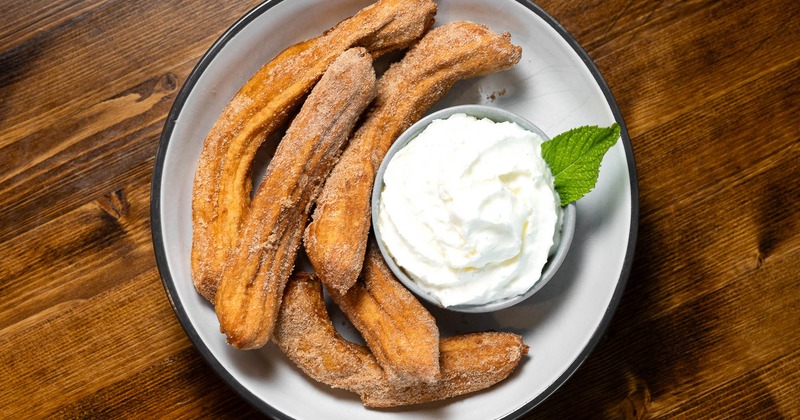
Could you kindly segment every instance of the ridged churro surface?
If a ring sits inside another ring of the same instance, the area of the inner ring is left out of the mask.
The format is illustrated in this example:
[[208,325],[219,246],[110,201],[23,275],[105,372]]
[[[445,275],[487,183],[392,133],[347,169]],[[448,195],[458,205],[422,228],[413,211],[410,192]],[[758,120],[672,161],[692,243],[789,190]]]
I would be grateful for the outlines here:
[[289,47],[255,73],[226,106],[205,140],[194,178],[192,207],[193,229],[192,253],[191,257],[193,282],[199,293],[213,302],[222,270],[238,237],[242,222],[250,206],[252,164],[257,151],[263,141],[286,122],[327,68],[343,51],[355,46],[366,47],[374,57],[393,50],[407,47],[422,36],[432,24],[437,5],[430,0],[380,0],[340,23],[320,36]]
[[521,49],[511,44],[509,33],[497,34],[484,25],[460,21],[433,29],[411,48],[403,59],[389,68],[379,81],[377,97],[364,122],[360,125],[326,183],[313,214],[313,221],[306,229],[304,245],[313,267],[327,287],[344,292],[354,285],[362,268],[370,225],[370,197],[375,176],[382,160],[391,145],[401,133],[423,116],[430,106],[443,97],[458,80],[486,75],[510,68],[518,62],[521,56]]
[[332,298],[342,311],[359,331],[382,368],[393,383],[406,383],[410,385],[420,382],[433,383],[439,379],[439,332],[434,318],[414,296],[394,276],[383,259],[376,243],[371,241],[360,280],[344,294],[329,289]]
[[365,48],[354,48],[344,52],[334,61],[314,88],[288,129],[268,167],[264,179],[258,189],[243,222],[237,242],[223,269],[215,301],[215,308],[222,332],[226,334],[228,342],[236,348],[249,349],[262,347],[269,339],[280,304],[285,283],[291,273],[311,207],[357,120],[375,94],[375,75],[371,57]]
[[409,385],[403,382],[396,382],[382,369],[368,349],[343,339],[333,328],[325,307],[321,283],[311,274],[297,274],[288,282],[283,303],[274,332],[273,340],[287,357],[304,372],[315,380],[335,388],[340,388],[359,394],[364,404],[369,407],[390,407],[416,404],[440,400],[485,389],[503,380],[514,370],[528,350],[520,336],[512,333],[489,332],[468,334],[440,339],[440,378],[434,382]]

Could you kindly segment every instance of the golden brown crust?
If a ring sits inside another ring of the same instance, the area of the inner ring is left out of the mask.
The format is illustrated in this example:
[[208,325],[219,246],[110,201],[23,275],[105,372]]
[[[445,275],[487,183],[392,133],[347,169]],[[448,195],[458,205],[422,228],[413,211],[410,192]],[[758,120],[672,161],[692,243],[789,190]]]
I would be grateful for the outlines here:
[[379,408],[411,405],[441,400],[486,389],[506,378],[516,367],[522,358],[529,350],[518,334],[498,332],[480,332],[449,337],[440,339],[440,358],[441,379],[434,383],[415,386],[398,386],[390,382],[382,386],[369,388],[359,393],[365,406]]
[[273,333],[272,340],[301,370],[315,380],[336,388],[351,390],[357,389],[365,384],[379,381],[383,374],[375,359],[371,357],[365,348],[345,340],[337,333],[329,319],[322,296],[322,284],[309,273],[294,274],[286,287],[281,308]]
[[261,143],[285,122],[336,57],[352,46],[364,46],[375,56],[396,49],[405,48],[424,34],[432,23],[437,6],[430,0],[380,0],[316,38],[289,47],[264,66],[244,85],[227,106],[207,136],[202,150],[194,180],[192,209],[193,215],[192,271],[194,284],[199,293],[213,302],[222,269],[239,235],[241,223],[248,211],[251,188],[250,176],[253,159]]
[[417,404],[440,400],[485,389],[504,379],[514,370],[528,350],[520,336],[510,333],[474,333],[440,339],[440,379],[434,382],[410,385],[394,382],[384,372],[366,348],[343,339],[333,328],[324,305],[321,283],[309,274],[296,274],[289,282],[274,333],[273,340],[289,359],[313,379],[336,388],[340,388],[360,394],[363,404],[370,407],[389,407]]
[[330,66],[309,96],[280,143],[242,224],[240,235],[235,247],[223,269],[215,302],[215,307],[220,324],[220,330],[227,335],[228,342],[236,348],[249,349],[262,347],[269,339],[279,307],[285,283],[291,273],[309,211],[346,140],[360,115],[375,95],[375,76],[370,55],[364,48],[353,48],[342,53]]
[[360,125],[326,183],[313,215],[313,221],[306,229],[304,245],[313,267],[327,287],[344,292],[354,284],[361,270],[370,226],[370,200],[373,181],[380,163],[391,145],[401,133],[415,122],[459,80],[488,74],[508,69],[519,61],[522,49],[511,44],[509,34],[496,34],[485,26],[469,22],[454,22],[432,30],[413,46],[401,61],[391,66],[379,81],[377,97],[364,122]]
[[399,283],[386,265],[374,241],[370,245],[361,279],[345,294],[329,289],[331,296],[347,317],[359,331],[390,381],[397,384],[405,383],[411,385],[421,382],[432,383],[437,381],[440,375],[439,362],[439,332],[434,318],[404,286]]

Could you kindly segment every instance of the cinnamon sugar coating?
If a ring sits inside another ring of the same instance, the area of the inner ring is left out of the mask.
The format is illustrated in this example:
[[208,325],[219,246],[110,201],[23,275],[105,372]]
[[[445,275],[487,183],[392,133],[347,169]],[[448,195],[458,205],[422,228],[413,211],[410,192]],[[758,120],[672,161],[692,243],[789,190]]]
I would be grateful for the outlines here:
[[292,270],[310,209],[357,120],[375,94],[375,75],[371,57],[365,48],[348,49],[333,62],[310,94],[280,143],[244,219],[236,244],[223,269],[215,301],[215,307],[221,330],[227,337],[228,343],[243,350],[262,347],[269,339],[280,304],[284,286]]
[[374,57],[393,50],[405,48],[422,36],[432,25],[436,7],[432,0],[380,0],[330,29],[320,36],[289,47],[260,69],[237,93],[223,111],[205,140],[195,175],[192,202],[193,236],[191,260],[193,281],[198,292],[213,303],[223,267],[238,238],[242,222],[250,206],[251,183],[250,178],[253,160],[262,142],[287,121],[328,67],[344,51],[357,45],[367,48]]
[[434,318],[411,293],[393,275],[383,259],[375,242],[371,241],[360,280],[344,294],[329,288],[329,292],[335,302],[360,333],[389,379],[394,383],[412,385],[419,382],[434,383],[440,378],[439,357],[439,332]]
[[512,333],[487,332],[467,334],[440,339],[440,377],[435,382],[410,384],[395,381],[380,366],[367,348],[350,342],[341,337],[332,326],[324,304],[321,284],[313,275],[301,273],[292,277],[286,288],[284,300],[273,335],[273,340],[287,357],[312,379],[335,388],[341,388],[358,394],[366,407],[390,407],[412,405],[445,399],[486,389],[505,379],[517,366],[528,350],[520,336]]
[[411,48],[402,60],[392,65],[379,80],[377,96],[364,121],[360,125],[326,183],[304,237],[304,246],[314,269],[327,287],[343,293],[355,284],[363,264],[370,225],[370,199],[373,182],[381,162],[394,141],[415,122],[459,80],[485,75],[508,69],[517,63],[521,56],[521,48],[510,43],[510,35],[493,33],[487,26],[459,20],[433,29]]

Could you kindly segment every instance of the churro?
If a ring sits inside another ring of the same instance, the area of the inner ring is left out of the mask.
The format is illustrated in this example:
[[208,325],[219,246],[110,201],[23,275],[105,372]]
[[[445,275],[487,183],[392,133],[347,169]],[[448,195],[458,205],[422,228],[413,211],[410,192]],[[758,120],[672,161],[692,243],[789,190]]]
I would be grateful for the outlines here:
[[215,301],[215,309],[223,332],[232,346],[243,349],[262,347],[269,339],[280,304],[285,283],[291,273],[304,229],[311,207],[357,120],[375,94],[375,75],[370,54],[363,48],[354,48],[344,52],[333,62],[310,94],[281,141],[245,217],[237,243],[223,269]]
[[382,368],[391,382],[398,384],[406,383],[410,385],[419,382],[433,383],[439,379],[439,332],[433,317],[420,303],[394,276],[386,265],[375,242],[371,241],[360,280],[344,294],[329,289],[332,298],[351,322],[359,331]]
[[298,274],[293,276],[286,287],[284,301],[274,331],[273,340],[289,359],[312,379],[335,388],[341,388],[358,394],[366,407],[390,407],[416,404],[440,400],[485,389],[503,380],[514,370],[528,350],[520,336],[512,333],[501,333],[489,332],[468,334],[440,339],[440,377],[436,382],[410,385],[391,381],[366,347],[345,340],[333,327],[324,304],[321,283],[310,274]]
[[370,223],[370,199],[374,178],[381,162],[391,145],[401,133],[415,122],[459,80],[488,74],[508,69],[519,61],[522,49],[511,44],[509,33],[498,34],[483,25],[463,21],[452,23],[433,29],[411,48],[403,59],[389,68],[379,81],[377,96],[365,120],[357,130],[328,179],[318,200],[311,224],[307,227],[304,239],[304,246],[314,269],[328,288],[344,293],[356,282],[364,260]]
[[289,47],[264,66],[243,86],[226,107],[210,131],[204,143],[194,180],[192,205],[193,237],[191,258],[193,282],[198,292],[213,303],[222,270],[239,235],[240,228],[250,204],[252,162],[262,142],[286,122],[329,65],[345,50],[354,46],[366,47],[374,57],[395,49],[405,48],[422,36],[433,22],[436,6],[432,0],[380,0],[340,23],[320,36]]

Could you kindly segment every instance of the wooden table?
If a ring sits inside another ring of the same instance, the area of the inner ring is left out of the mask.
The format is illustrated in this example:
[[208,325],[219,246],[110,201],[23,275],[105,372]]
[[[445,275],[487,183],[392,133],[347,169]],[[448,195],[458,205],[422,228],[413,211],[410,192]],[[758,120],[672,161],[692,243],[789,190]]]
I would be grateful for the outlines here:
[[[639,178],[641,219],[633,271],[618,310],[600,344],[571,380],[531,414],[541,418],[622,417],[800,418],[800,2],[793,0],[736,1],[544,0],[538,2],[575,36],[600,68],[621,107],[634,147]],[[175,317],[157,272],[150,233],[149,191],[157,145],[165,119],[178,90],[201,55],[225,29],[260,0],[230,2],[85,0],[65,2],[7,0],[3,3],[0,30],[0,334],[0,417],[242,417],[257,413],[212,372],[192,346]]]

